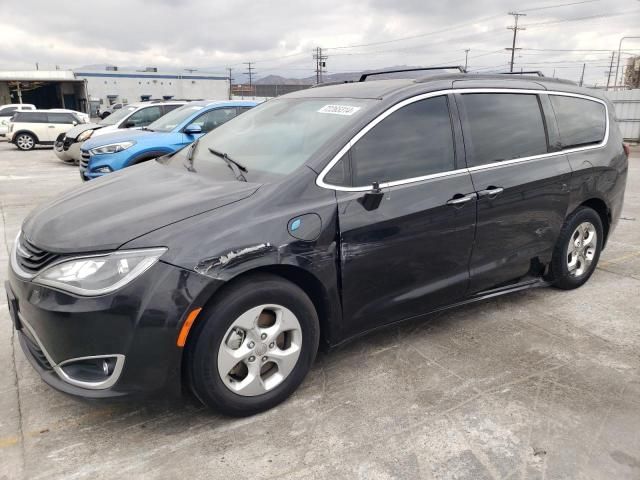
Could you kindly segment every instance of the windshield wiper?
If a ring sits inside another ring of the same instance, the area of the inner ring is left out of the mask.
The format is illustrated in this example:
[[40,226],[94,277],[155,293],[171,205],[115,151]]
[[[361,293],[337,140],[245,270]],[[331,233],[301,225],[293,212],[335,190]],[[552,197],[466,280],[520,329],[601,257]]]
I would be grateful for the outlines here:
[[209,147],[208,150],[213,154],[219,157],[224,160],[227,165],[233,172],[236,178],[241,181],[247,182],[247,180],[243,173],[248,173],[248,169],[240,163],[232,159],[225,153],[223,153]]
[[199,143],[199,139],[195,141],[188,147],[189,149],[186,156],[186,160],[188,163],[188,165],[186,165],[187,170],[191,172],[195,172],[196,171],[193,167],[193,158],[196,150]]

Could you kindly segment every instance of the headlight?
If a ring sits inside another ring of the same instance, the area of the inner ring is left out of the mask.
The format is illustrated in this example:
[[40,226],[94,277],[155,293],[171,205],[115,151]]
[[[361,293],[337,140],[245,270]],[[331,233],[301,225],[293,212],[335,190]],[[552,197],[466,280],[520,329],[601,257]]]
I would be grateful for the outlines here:
[[78,142],[82,142],[90,138],[94,132],[94,130],[90,129],[79,134],[76,140]]
[[90,150],[91,155],[111,154],[120,152],[129,148],[135,144],[135,142],[122,142],[118,143],[110,144],[95,148]]
[[153,266],[167,248],[154,248],[146,249],[113,252],[108,254],[94,256],[78,257],[53,265],[36,276],[33,282],[84,296],[95,296],[110,293],[124,286]]

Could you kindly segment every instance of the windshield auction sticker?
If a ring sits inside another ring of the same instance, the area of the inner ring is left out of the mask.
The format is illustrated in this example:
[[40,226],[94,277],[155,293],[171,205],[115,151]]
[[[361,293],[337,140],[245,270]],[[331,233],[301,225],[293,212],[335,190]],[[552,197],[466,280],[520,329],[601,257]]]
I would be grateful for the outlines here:
[[320,113],[324,113],[342,115],[350,116],[357,112],[362,107],[358,107],[346,105],[330,105],[332,104],[323,106],[318,112]]

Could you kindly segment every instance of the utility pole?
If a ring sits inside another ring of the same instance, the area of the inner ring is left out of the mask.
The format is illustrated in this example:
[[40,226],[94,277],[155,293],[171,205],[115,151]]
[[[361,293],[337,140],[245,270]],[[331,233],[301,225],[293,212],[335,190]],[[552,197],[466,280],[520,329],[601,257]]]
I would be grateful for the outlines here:
[[613,72],[613,64],[615,56],[615,51],[612,51],[611,59],[610,64],[609,70],[605,73],[607,73],[607,80],[606,89],[608,92],[610,84],[611,76]]
[[509,12],[508,14],[514,17],[514,25],[510,27],[507,27],[507,29],[513,30],[513,36],[512,47],[505,50],[511,50],[510,72],[513,72],[514,62],[514,58],[515,50],[519,50],[519,48],[516,48],[516,44],[517,32],[520,30],[525,30],[525,27],[518,27],[519,16],[527,16],[523,13],[513,12]]
[[316,47],[315,52],[313,55],[313,58],[316,62],[316,70],[315,68],[316,76],[316,84],[319,84],[323,82],[322,75],[326,66],[326,61],[329,57],[327,55],[323,55],[321,47]]
[[583,63],[582,71],[579,83],[579,86],[583,86],[586,63]]
[[465,48],[465,64],[464,69],[466,73],[468,66],[468,54],[470,50],[468,47],[466,50]]
[[229,86],[229,100],[233,99],[232,98],[232,79],[233,81],[232,75],[232,71],[233,69],[229,67],[227,67],[228,72]]
[[252,80],[255,73],[255,69],[256,68],[252,67],[253,62],[243,62],[246,66],[247,64],[247,69],[244,73],[246,74],[244,75],[248,75],[249,83],[250,90],[254,97],[255,97],[255,95],[253,91],[253,84]]

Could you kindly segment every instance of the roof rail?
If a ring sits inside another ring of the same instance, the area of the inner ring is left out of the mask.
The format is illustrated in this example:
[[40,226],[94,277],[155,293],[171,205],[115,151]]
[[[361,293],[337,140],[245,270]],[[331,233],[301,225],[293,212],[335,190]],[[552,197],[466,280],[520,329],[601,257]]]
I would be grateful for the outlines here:
[[431,67],[415,68],[405,69],[391,70],[381,71],[375,72],[365,73],[360,76],[359,82],[365,82],[368,76],[382,75],[392,73],[397,73],[419,71],[447,70],[455,69],[462,73],[467,73],[465,69],[461,66],[457,65],[455,66],[445,66]]
[[538,71],[533,70],[531,71],[524,71],[504,72],[499,72],[499,74],[504,75],[536,75],[540,77],[545,77],[545,76],[542,72],[538,70]]

